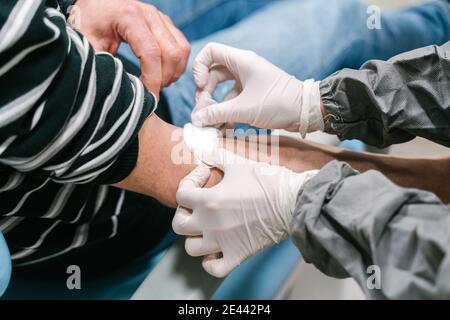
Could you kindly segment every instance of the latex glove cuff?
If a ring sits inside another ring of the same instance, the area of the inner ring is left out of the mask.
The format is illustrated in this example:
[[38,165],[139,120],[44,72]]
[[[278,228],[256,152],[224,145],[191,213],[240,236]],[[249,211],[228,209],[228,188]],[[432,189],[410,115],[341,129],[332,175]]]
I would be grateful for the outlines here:
[[291,231],[291,224],[295,210],[297,206],[297,198],[300,191],[305,185],[308,182],[320,171],[318,170],[312,170],[297,174],[290,174],[285,177],[283,183],[287,186],[286,191],[282,193],[282,196],[286,198],[282,203],[286,203],[287,207],[280,211],[281,222],[283,221],[284,228],[290,235]]
[[303,94],[301,110],[299,131],[303,138],[305,138],[307,133],[317,131],[324,131],[324,122],[321,107],[320,82],[313,79],[308,79],[303,84]]

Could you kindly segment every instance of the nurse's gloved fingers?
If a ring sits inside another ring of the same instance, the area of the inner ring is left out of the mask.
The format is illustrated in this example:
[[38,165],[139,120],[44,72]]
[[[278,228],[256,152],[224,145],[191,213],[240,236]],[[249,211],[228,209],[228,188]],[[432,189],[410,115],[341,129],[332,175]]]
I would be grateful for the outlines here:
[[[232,78],[231,74],[223,67],[214,67],[211,73],[210,80],[206,86],[204,90],[196,90],[195,100],[196,104],[194,108],[193,113],[206,107],[217,104],[217,100],[216,102],[212,97],[217,85],[217,84],[227,80],[231,80]],[[240,83],[236,82],[232,90],[225,97],[224,101],[230,100],[238,96],[242,91],[242,87]],[[215,73],[219,73],[216,76]]]
[[209,126],[214,126],[220,124],[235,122],[240,122],[244,119],[239,119],[240,114],[237,109],[240,107],[239,95],[234,98],[226,101],[208,106],[197,110],[193,112],[192,117],[192,121],[194,125],[202,127]]
[[212,254],[204,257],[202,264],[204,270],[213,276],[219,278],[223,278],[227,276],[237,265],[236,266],[229,263],[228,263],[226,259],[219,254],[215,253],[217,254]]
[[226,172],[228,168],[231,168],[232,166],[246,164],[250,163],[254,163],[254,162],[244,158],[232,152],[222,148],[215,148],[217,149],[210,150],[203,152],[201,159],[203,162],[212,167],[214,167]]
[[196,58],[193,67],[194,78],[197,86],[202,89],[204,88],[208,81],[209,71],[214,65],[220,65],[226,67],[234,76],[237,80],[238,74],[239,76],[237,65],[239,61],[244,60],[248,51],[238,49],[218,43],[208,43],[200,52]]
[[[224,100],[225,101],[227,101],[236,98],[242,91],[242,86],[239,84],[241,83],[236,82],[233,88],[226,96]],[[236,127],[236,122],[228,122],[230,123],[222,124],[220,125],[220,129],[225,136],[226,134],[226,130],[230,129],[234,130]]]
[[199,165],[190,173],[186,177],[182,179],[179,185],[176,195],[176,199],[178,204],[182,206],[187,208],[194,209],[196,204],[199,202],[202,197],[203,192],[202,187],[205,185],[209,178],[211,173],[209,168],[204,165]]
[[202,109],[214,104],[218,103],[213,99],[211,94],[206,91],[198,91],[196,92],[195,101],[195,106],[192,113],[194,113]]
[[211,172],[209,168],[209,167],[203,165],[199,165],[195,168],[186,176],[180,181],[178,190],[181,191],[193,189],[199,189],[203,187],[209,179]]
[[202,234],[202,230],[197,221],[196,217],[187,209],[179,206],[176,211],[175,215],[172,221],[172,227],[175,233],[185,236],[198,236]]
[[215,253],[220,252],[220,248],[216,242],[211,242],[207,241],[202,237],[187,237],[185,243],[185,249],[186,251],[190,256],[197,257],[203,256]]
[[204,198],[204,196],[205,190],[201,188],[186,188],[184,189],[179,189],[176,194],[176,200],[179,205],[185,207],[185,208],[194,209],[198,203],[202,203],[201,202]]
[[231,73],[227,68],[223,66],[218,65],[213,67],[209,70],[209,75],[208,80],[206,84],[203,89],[205,91],[212,95],[213,95],[216,89],[217,85],[223,82],[230,80],[234,80],[234,76]]

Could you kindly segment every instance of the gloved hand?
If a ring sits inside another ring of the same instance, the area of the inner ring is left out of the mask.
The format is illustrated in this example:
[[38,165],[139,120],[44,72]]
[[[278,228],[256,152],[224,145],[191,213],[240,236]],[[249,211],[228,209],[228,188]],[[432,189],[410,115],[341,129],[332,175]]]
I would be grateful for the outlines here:
[[204,104],[204,99],[212,96],[218,83],[228,80],[236,80],[235,86],[231,93],[226,97],[224,102],[195,108],[192,115],[192,123],[197,126],[214,126],[238,122],[245,123],[261,128],[272,129],[285,129],[291,131],[299,131],[304,135],[308,132],[320,130],[324,127],[319,87],[319,83],[309,80],[303,82],[288,74],[253,52],[239,49],[215,43],[209,43],[199,54],[195,61],[193,69],[194,76],[198,89],[197,104]]
[[285,168],[247,160],[223,149],[217,149],[203,157],[203,162],[223,170],[225,174],[223,180],[217,185],[211,188],[202,188],[208,179],[210,172],[208,166],[200,165],[181,181],[177,194],[177,199],[179,206],[173,221],[173,228],[177,234],[189,236],[185,242],[186,251],[192,256],[204,256],[203,267],[210,274],[217,277],[224,277],[249,257],[266,248],[281,241],[288,235],[299,189],[318,172],[311,171],[300,174],[291,171]]

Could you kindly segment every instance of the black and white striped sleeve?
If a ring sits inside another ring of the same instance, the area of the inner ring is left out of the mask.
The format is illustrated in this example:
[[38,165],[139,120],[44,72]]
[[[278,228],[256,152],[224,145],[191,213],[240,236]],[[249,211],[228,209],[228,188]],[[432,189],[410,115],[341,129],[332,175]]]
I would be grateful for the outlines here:
[[122,63],[111,55],[104,53],[96,54],[83,36],[69,27],[63,14],[55,8],[49,7],[43,1],[22,0],[18,1],[1,1],[0,6],[0,163],[22,173],[47,177],[58,183],[91,183],[108,184],[118,182],[127,176],[135,166],[138,149],[137,133],[145,118],[155,109],[157,101],[151,93],[146,90],[140,80],[124,71]]

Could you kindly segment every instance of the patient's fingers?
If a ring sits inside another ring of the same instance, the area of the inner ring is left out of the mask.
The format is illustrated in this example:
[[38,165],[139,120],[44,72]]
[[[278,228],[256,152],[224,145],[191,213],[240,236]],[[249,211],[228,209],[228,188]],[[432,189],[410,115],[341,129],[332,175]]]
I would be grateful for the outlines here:
[[141,78],[147,89],[151,91],[158,96],[161,88],[162,78],[162,68],[161,51],[156,38],[148,28],[146,25],[145,19],[141,12],[135,11],[132,14],[124,15],[117,24],[117,31],[123,40],[129,44],[132,50],[141,63]]
[[179,206],[176,211],[175,215],[172,222],[172,227],[175,233],[185,236],[197,236],[202,235],[202,229],[196,219],[194,215],[187,209]]
[[[184,71],[190,52],[190,48],[189,44],[182,33],[174,26],[170,18],[158,10],[155,6],[137,1],[136,5],[140,8],[138,11],[144,18],[144,24],[157,42],[159,48],[160,64],[160,70],[162,78],[162,87],[168,86],[179,78]],[[130,33],[134,33],[134,30],[129,30]],[[145,38],[142,42],[146,42]]]
[[173,36],[178,43],[181,51],[182,51],[176,71],[174,81],[178,80],[185,71],[188,61],[191,49],[190,45],[184,34],[176,27],[170,17],[160,12],[160,14],[166,24],[168,28],[172,33]]
[[185,246],[186,252],[190,255],[194,257],[198,257],[208,255],[214,253],[220,252],[220,249],[218,244],[214,241],[210,241],[206,239],[203,237],[188,237],[185,242]]

